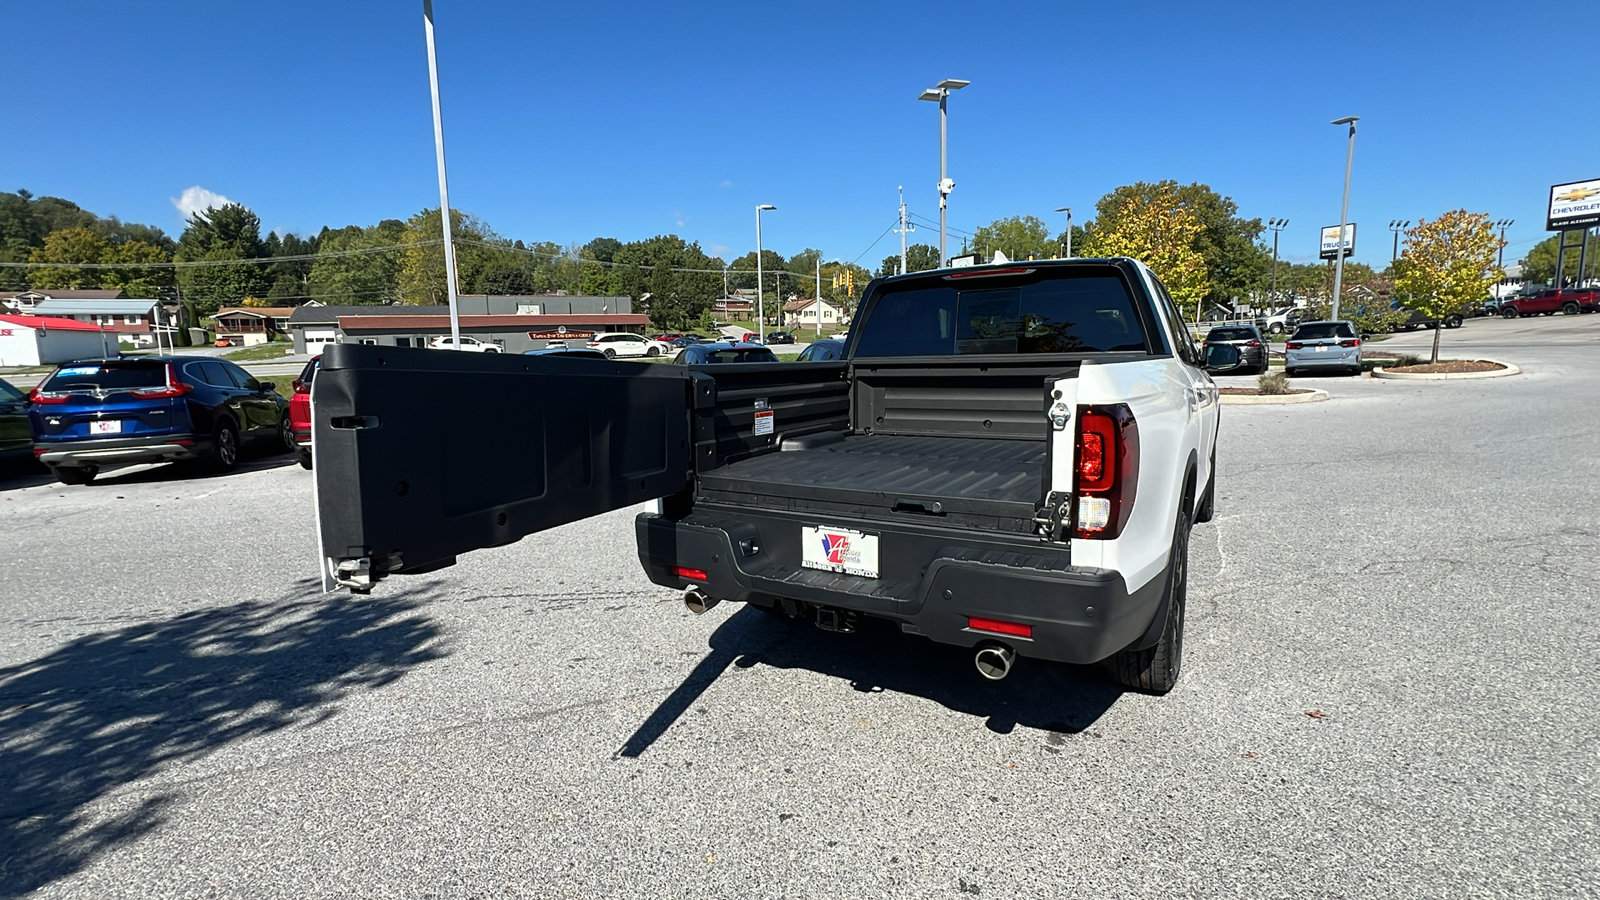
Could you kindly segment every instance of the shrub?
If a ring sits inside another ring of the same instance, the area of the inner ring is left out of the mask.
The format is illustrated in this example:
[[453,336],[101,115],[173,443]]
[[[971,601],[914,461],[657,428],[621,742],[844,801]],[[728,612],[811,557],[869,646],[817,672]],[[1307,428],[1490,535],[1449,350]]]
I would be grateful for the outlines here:
[[1289,381],[1286,373],[1280,370],[1264,373],[1258,376],[1258,390],[1261,395],[1278,395],[1290,393]]

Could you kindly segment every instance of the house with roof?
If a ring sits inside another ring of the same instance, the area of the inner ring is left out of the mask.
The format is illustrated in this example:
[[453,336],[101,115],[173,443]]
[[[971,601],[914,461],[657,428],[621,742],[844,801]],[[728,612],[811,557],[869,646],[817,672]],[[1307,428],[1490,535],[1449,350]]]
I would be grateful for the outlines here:
[[784,303],[782,308],[785,324],[792,327],[815,327],[819,322],[824,325],[836,325],[842,322],[844,313],[842,306],[826,299],[806,298],[796,298]]
[[295,311],[295,307],[223,307],[214,314],[215,328],[218,339],[241,345],[265,344],[276,336],[289,334],[289,319]]
[[[651,324],[647,315],[632,312],[632,298],[622,296],[521,295],[478,295],[458,296],[458,315],[461,335],[500,346],[504,352],[517,353],[548,346],[553,342],[586,340],[598,332],[642,332]],[[448,306],[390,305],[298,306],[287,321],[296,353],[319,353],[331,343],[355,343],[405,347],[427,347],[435,339],[452,333]]]
[[36,305],[41,301],[54,299],[65,300],[106,300],[127,298],[125,292],[119,289],[32,289],[24,291],[0,293],[0,305],[4,306],[8,312],[23,314],[32,314]]
[[30,315],[0,314],[0,366],[24,366],[49,365],[76,360],[118,356],[118,350],[114,337],[96,325],[72,319]]
[[139,346],[156,346],[158,329],[163,335],[161,343],[165,344],[173,331],[170,315],[160,300],[143,298],[85,299],[64,299],[53,295],[33,303],[31,315],[69,319],[91,324],[112,335],[114,340],[127,342]]

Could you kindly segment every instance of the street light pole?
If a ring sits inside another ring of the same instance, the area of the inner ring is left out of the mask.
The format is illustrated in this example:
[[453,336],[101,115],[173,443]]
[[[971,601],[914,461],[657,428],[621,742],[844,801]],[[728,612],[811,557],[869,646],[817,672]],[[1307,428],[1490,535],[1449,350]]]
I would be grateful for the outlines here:
[[1288,219],[1269,219],[1269,228],[1274,232],[1271,297],[1275,303],[1278,295],[1277,282],[1277,276],[1279,253],[1279,236],[1289,223]]
[[940,268],[944,267],[948,264],[947,248],[947,199],[954,186],[954,182],[947,177],[947,99],[950,92],[969,85],[970,81],[958,79],[944,79],[936,87],[923,91],[918,99],[938,102],[940,111],[940,180],[938,184],[940,211]]
[[1410,220],[1392,220],[1389,224],[1389,228],[1394,236],[1391,261],[1392,265],[1397,260],[1398,254],[1398,241],[1400,234],[1404,229],[1409,228],[1411,224]]
[[1331,319],[1338,320],[1343,269],[1346,252],[1344,239],[1348,216],[1348,203],[1353,162],[1353,152],[1356,133],[1356,126],[1359,116],[1351,116],[1333,120],[1332,125],[1349,125],[1348,138],[1347,160],[1338,237],[1338,244],[1332,302]]
[[822,311],[823,309],[822,302],[820,274],[820,252],[815,260],[816,269],[815,296],[815,301],[814,303],[815,311],[816,335],[820,338]]
[[1071,232],[1072,212],[1072,207],[1066,207],[1057,208],[1055,212],[1064,212],[1066,216],[1065,248],[1064,253],[1065,258],[1072,258],[1072,236]]
[[1497,268],[1502,272],[1499,280],[1501,290],[1496,292],[1496,300],[1503,292],[1505,280],[1503,262],[1506,243],[1505,237],[1506,231],[1515,221],[1511,219],[1503,219],[1494,223],[1500,232],[1501,241],[1497,258]]
[[776,210],[775,206],[768,204],[761,204],[756,207],[757,252],[758,324],[758,329],[761,343],[765,344],[765,335],[764,298],[763,283],[761,213],[765,210]]
[[428,56],[437,167],[440,188],[442,233],[447,282],[447,293],[453,349],[461,350],[461,343],[458,303],[456,262],[454,253],[451,216],[448,194],[440,99],[438,82],[432,0],[423,0],[425,19],[425,31]]

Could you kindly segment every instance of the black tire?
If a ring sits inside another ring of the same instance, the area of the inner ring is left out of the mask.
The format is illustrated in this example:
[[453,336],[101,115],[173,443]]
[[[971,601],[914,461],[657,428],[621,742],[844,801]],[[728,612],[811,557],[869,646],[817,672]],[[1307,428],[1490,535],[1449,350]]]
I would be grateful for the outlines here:
[[656,347],[652,346],[648,348],[647,347],[646,356],[652,358],[658,357],[660,354],[660,350]]
[[226,473],[237,466],[239,455],[239,442],[237,430],[231,421],[225,420],[218,424],[214,432],[212,450],[206,461],[206,469],[217,474]]
[[51,473],[59,482],[69,485],[86,485],[93,481],[98,473],[98,466],[62,466],[60,467],[51,467]]
[[1195,524],[1211,522],[1215,515],[1215,453],[1213,449],[1211,461],[1211,473],[1199,507],[1194,516]]
[[1443,324],[1446,329],[1453,329],[1461,327],[1464,322],[1464,318],[1460,315],[1451,315],[1446,317]]
[[294,452],[299,448],[295,439],[291,422],[286,412],[280,419],[278,427],[278,436],[280,444],[279,452],[288,453]]
[[608,359],[614,359],[616,355],[615,350],[611,348],[607,348],[603,350],[603,355]]
[[1298,377],[1297,370],[1287,366],[1285,368],[1285,377],[1290,378]]
[[1562,306],[1561,311],[1564,315],[1577,315],[1580,311],[1578,305],[1575,303],[1567,303]]
[[313,460],[311,451],[308,449],[298,449],[297,456],[299,465],[304,469],[309,470],[313,469]]
[[1117,680],[1126,688],[1148,693],[1165,694],[1175,686],[1181,671],[1182,641],[1186,602],[1188,548],[1190,529],[1189,512],[1189,497],[1187,494],[1178,512],[1169,571],[1168,600],[1166,619],[1160,636],[1155,645],[1147,649],[1123,649],[1111,659]]
[[1518,317],[1519,313],[1514,307],[1506,307],[1501,312],[1502,317],[1506,319],[1514,319]]

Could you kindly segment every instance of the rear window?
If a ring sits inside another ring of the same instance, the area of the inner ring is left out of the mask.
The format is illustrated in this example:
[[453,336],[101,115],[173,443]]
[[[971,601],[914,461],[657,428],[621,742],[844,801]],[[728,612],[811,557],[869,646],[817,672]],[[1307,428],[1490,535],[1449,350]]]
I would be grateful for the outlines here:
[[40,389],[46,392],[61,392],[75,390],[109,390],[159,387],[167,384],[167,371],[165,362],[143,360],[68,365],[59,368]]
[[750,349],[728,349],[711,351],[704,354],[703,364],[736,363],[777,362],[777,357],[771,350],[763,348],[754,348]]
[[1039,272],[1031,275],[975,279],[972,284],[915,282],[899,290],[891,289],[880,294],[859,337],[856,351],[857,357],[1141,351],[1147,347],[1126,283],[1117,272],[1105,270]]
[[1333,323],[1316,323],[1300,326],[1292,338],[1298,340],[1344,338],[1352,338],[1356,336],[1348,323]]
[[1207,340],[1227,341],[1256,339],[1260,337],[1254,329],[1242,328],[1213,328],[1207,335]]
[[320,356],[307,362],[299,377],[300,381],[307,387],[311,386],[314,380],[315,375],[320,366]]

